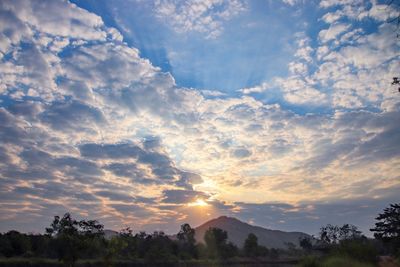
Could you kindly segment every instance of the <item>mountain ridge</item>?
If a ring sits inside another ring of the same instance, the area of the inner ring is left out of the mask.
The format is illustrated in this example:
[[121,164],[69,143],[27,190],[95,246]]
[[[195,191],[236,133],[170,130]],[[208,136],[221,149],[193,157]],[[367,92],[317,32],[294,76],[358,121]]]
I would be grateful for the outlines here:
[[302,238],[307,237],[311,238],[311,236],[305,233],[296,231],[290,232],[279,230],[275,230],[264,228],[260,226],[255,226],[239,220],[237,218],[225,216],[220,216],[220,217],[212,219],[202,224],[195,228],[195,238],[197,242],[204,243],[204,234],[211,226],[225,230],[228,234],[228,240],[239,247],[243,247],[244,242],[248,235],[248,234],[252,233],[257,236],[259,245],[265,246],[268,248],[287,248],[287,243],[292,243],[298,247],[299,247],[299,239]]

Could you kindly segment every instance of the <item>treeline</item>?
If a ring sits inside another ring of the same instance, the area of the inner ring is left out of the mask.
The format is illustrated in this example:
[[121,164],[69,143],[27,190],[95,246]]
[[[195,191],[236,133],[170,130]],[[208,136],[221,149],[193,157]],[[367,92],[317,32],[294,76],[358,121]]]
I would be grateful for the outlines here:
[[[204,244],[195,241],[195,230],[188,224],[183,224],[176,236],[171,237],[160,231],[150,234],[143,232],[135,234],[129,227],[112,236],[106,237],[104,231],[104,226],[95,220],[74,220],[68,212],[63,217],[55,216],[50,226],[43,235],[27,234],[11,231],[0,235],[0,258],[7,259],[18,259],[19,265],[8,262],[4,265],[4,260],[0,260],[0,266],[29,266],[27,262],[31,259],[50,259],[47,265],[43,263],[30,266],[54,266],[58,264],[73,266],[80,259],[80,266],[112,266],[118,262],[117,266],[156,266],[160,263],[164,263],[217,261],[222,262],[249,259],[258,261],[263,260],[275,260],[279,258],[296,259],[304,258],[300,265],[305,267],[332,266],[347,266],[373,266],[377,263],[378,255],[391,255],[400,258],[400,204],[393,204],[377,217],[378,221],[373,229],[375,239],[366,238],[357,227],[349,224],[338,226],[328,224],[322,227],[317,237],[304,237],[299,240],[299,247],[292,243],[287,243],[287,250],[274,249],[259,245],[257,236],[250,233],[241,248],[228,241],[228,232],[218,228],[209,228],[204,235]],[[92,265],[82,265],[82,262],[92,262]]]
[[[349,266],[356,267],[368,267],[377,266],[380,260],[379,255],[386,255],[392,262],[397,261],[397,265],[400,265],[400,204],[392,204],[387,208],[385,208],[383,212],[376,217],[377,221],[374,228],[370,229],[374,234],[375,239],[371,239],[364,236],[355,225],[346,224],[339,226],[329,224],[320,228],[319,236],[314,241],[308,238],[300,240],[300,245],[304,250],[309,252],[305,258],[301,261],[300,266],[305,267],[345,267]],[[396,264],[381,263],[379,266],[396,266]]]
[[257,236],[250,234],[244,244],[243,248],[239,248],[234,244],[228,241],[228,232],[218,228],[209,228],[204,235],[204,243],[197,243],[195,239],[195,230],[188,224],[183,224],[174,239],[159,230],[151,234],[143,232],[134,234],[130,228],[124,229],[114,236],[107,238],[104,233],[104,226],[95,220],[84,220],[78,221],[72,218],[68,212],[63,217],[56,216],[44,235],[25,234],[14,231],[10,231],[4,234],[0,234],[0,256],[10,258],[14,257],[25,258],[42,258],[59,260],[69,266],[73,266],[78,259],[99,260],[107,266],[111,266],[113,262],[121,260],[130,261],[140,261],[149,263],[156,262],[171,262],[203,259],[218,260],[224,260],[236,257],[268,257],[272,259],[278,258],[285,251],[274,249],[269,249],[258,244]]

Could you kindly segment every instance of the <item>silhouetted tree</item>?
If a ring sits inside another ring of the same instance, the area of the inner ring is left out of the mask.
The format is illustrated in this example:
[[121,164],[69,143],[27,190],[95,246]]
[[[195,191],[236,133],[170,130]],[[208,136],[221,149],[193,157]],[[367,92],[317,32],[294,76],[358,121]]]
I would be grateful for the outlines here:
[[181,225],[181,228],[177,236],[179,243],[179,251],[180,257],[184,259],[189,258],[197,258],[197,253],[195,245],[195,231],[188,223]]
[[0,254],[1,254],[6,257],[21,256],[22,256],[28,252],[31,248],[30,240],[28,236],[25,234],[20,233],[17,231],[12,230],[6,233],[0,237]]
[[210,227],[206,232],[204,236],[204,240],[205,240],[207,247],[208,256],[211,258],[227,258],[232,257],[238,254],[238,250],[236,246],[231,242],[227,243],[228,236],[227,232],[221,229],[217,228]]
[[311,250],[313,245],[312,244],[311,238],[307,236],[305,236],[300,238],[299,239],[299,244],[301,248],[308,251],[309,250]]
[[349,224],[344,224],[344,225],[340,227],[335,225],[328,224],[328,225],[321,227],[320,230],[319,237],[322,242],[328,244],[338,244],[340,241],[352,239],[356,239],[361,237],[361,233],[356,226]]
[[244,252],[247,257],[251,257],[258,256],[258,239],[256,235],[252,233],[250,233],[245,241],[243,249],[244,249]]
[[55,216],[49,228],[46,228],[47,235],[53,237],[50,244],[55,249],[58,259],[73,267],[76,261],[80,256],[93,257],[98,256],[100,250],[105,247],[103,236],[104,236],[103,225],[99,224],[96,220],[91,220],[87,221],[83,220],[79,221],[73,219],[69,213],[65,213],[63,217]]
[[375,224],[375,228],[370,229],[374,234],[374,238],[381,240],[392,247],[392,249],[400,249],[400,202],[395,204],[390,204],[390,206],[384,209],[383,213],[379,214],[376,218],[377,222]]
[[145,260],[149,262],[171,262],[177,260],[177,248],[176,244],[161,231],[157,231],[150,235],[146,236],[147,245],[148,249],[145,254]]

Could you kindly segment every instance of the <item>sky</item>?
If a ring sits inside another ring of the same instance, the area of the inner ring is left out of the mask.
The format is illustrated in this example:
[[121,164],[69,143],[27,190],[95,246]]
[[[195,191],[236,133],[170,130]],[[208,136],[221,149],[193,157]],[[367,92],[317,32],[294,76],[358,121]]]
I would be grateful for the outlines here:
[[386,1],[366,0],[186,0],[112,0],[108,1],[4,0],[0,2],[0,231],[43,232],[54,216],[69,212],[78,219],[97,219],[108,229],[118,230],[130,226],[135,231],[162,230],[170,234],[177,232],[181,224],[187,222],[194,226],[221,215],[231,216],[252,224],[268,228],[317,234],[322,225],[352,223],[369,236],[377,214],[390,204],[400,201],[400,95],[391,81],[400,71],[399,40],[396,36],[396,25],[388,22],[398,14],[399,8],[396,3],[387,7]]

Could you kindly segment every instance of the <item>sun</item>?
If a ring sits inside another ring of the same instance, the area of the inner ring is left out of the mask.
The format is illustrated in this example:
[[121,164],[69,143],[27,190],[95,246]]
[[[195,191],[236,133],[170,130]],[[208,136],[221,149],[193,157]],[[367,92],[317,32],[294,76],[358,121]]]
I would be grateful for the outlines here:
[[186,204],[191,207],[195,206],[196,207],[205,207],[209,205],[205,200],[201,199],[196,199],[196,201]]

